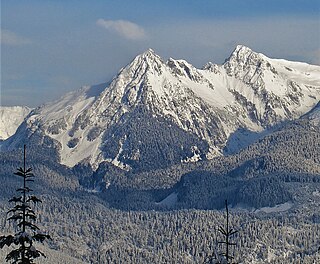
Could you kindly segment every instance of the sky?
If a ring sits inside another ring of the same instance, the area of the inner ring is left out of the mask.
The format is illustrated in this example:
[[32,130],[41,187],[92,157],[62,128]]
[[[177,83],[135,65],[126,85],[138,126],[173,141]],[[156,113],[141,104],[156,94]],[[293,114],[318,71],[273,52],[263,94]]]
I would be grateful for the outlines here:
[[137,55],[150,48],[165,60],[170,57],[177,59],[184,59],[199,68],[208,62],[222,64],[229,56],[237,44],[245,45],[272,58],[280,58],[305,62],[320,65],[320,1],[316,0],[183,0],[100,0],[1,0],[1,79],[0,102],[1,106],[25,105],[31,107],[36,107],[44,103],[57,99],[67,92],[78,89],[84,85],[93,85],[109,81],[120,69],[126,65]]

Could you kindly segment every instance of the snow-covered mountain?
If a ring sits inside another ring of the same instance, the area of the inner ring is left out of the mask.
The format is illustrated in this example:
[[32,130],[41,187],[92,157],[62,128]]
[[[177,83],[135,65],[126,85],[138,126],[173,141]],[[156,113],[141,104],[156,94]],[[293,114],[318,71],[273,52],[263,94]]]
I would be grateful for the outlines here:
[[2,149],[15,148],[34,134],[49,138],[54,141],[60,153],[61,163],[71,167],[80,162],[90,163],[95,168],[104,160],[124,169],[137,168],[144,164],[146,169],[164,166],[180,162],[189,162],[221,155],[230,135],[240,130],[258,132],[282,121],[299,117],[312,109],[320,101],[320,67],[298,62],[292,62],[284,60],[271,59],[244,46],[238,46],[223,65],[208,63],[200,70],[183,60],[169,59],[165,62],[151,49],[138,56],[117,74],[110,83],[87,87],[68,94],[54,102],[46,104],[34,110],[20,127],[15,135],[3,143]]
[[25,107],[18,106],[8,107],[0,106],[0,140],[4,140],[8,138],[14,134],[19,126],[30,112],[32,109],[28,107],[24,106]]

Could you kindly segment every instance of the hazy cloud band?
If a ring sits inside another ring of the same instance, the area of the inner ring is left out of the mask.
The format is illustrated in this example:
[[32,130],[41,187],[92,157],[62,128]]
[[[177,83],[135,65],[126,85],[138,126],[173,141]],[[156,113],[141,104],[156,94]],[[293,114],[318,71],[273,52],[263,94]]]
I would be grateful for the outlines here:
[[144,39],[146,35],[144,29],[138,25],[132,22],[124,20],[110,20],[98,19],[96,23],[97,25],[102,27],[110,31],[112,31],[123,37],[127,39],[134,40]]
[[8,30],[2,29],[1,32],[1,44],[4,45],[13,46],[17,46],[29,44],[31,43],[31,40],[28,39],[18,35],[13,32],[12,32]]

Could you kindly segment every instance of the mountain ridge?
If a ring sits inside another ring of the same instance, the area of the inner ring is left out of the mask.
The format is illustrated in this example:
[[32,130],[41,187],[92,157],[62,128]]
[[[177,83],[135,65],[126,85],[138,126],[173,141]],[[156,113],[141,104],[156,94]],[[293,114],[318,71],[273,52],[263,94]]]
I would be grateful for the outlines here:
[[[58,100],[36,108],[24,122],[26,129],[3,142],[2,149],[13,149],[35,132],[54,141],[60,155],[61,163],[71,167],[80,162],[87,162],[97,169],[102,161],[110,162],[119,167],[130,170],[133,163],[136,168],[144,162],[142,152],[156,153],[151,155],[160,159],[164,166],[172,163],[194,161],[201,159],[209,159],[223,154],[227,142],[231,134],[240,129],[255,132],[260,132],[284,121],[300,117],[312,108],[320,99],[320,67],[294,62],[272,59],[247,47],[238,45],[223,65],[208,63],[201,69],[197,69],[184,60],[169,59],[165,62],[151,49],[137,56],[108,83],[95,86],[86,86],[77,91],[69,93]],[[154,132],[155,127],[164,129],[156,140],[157,144],[152,150],[144,145],[137,130],[145,128],[149,131],[146,135]],[[171,139],[183,134],[190,142],[176,144]],[[171,148],[183,148],[168,155],[163,153],[168,150],[165,141],[173,142]],[[139,128],[134,125],[140,119],[144,121]],[[161,165],[151,162],[156,167]],[[128,135],[125,131],[132,131]]]

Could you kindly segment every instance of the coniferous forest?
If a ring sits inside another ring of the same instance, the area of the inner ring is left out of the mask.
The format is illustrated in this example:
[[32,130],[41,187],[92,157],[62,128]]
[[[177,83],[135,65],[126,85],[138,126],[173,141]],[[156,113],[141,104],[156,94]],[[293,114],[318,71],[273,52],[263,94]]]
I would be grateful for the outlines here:
[[[319,133],[310,133],[302,123],[292,123],[266,137],[237,154],[200,163],[173,166],[168,169],[133,174],[120,172],[109,163],[94,172],[88,167],[82,166],[72,169],[63,166],[52,160],[47,159],[45,148],[40,151],[38,147],[29,146],[28,162],[35,177],[32,183],[33,193],[44,202],[36,204],[37,225],[41,230],[45,230],[51,238],[38,248],[48,257],[40,263],[86,263],[207,263],[214,260],[210,257],[225,253],[224,238],[218,227],[224,227],[226,219],[225,200],[228,199],[230,227],[237,231],[232,237],[232,241],[235,245],[230,246],[230,253],[235,263],[315,263],[319,262],[320,228],[320,194],[319,167],[313,165],[319,162]],[[8,222],[6,212],[12,207],[8,200],[15,195],[15,191],[21,184],[19,177],[13,173],[21,164],[21,149],[5,154],[1,153],[1,182],[4,187],[1,196],[0,221],[1,233],[9,234],[14,226]],[[1,250],[1,256],[3,260],[9,251]],[[270,142],[280,141],[271,150]]]

